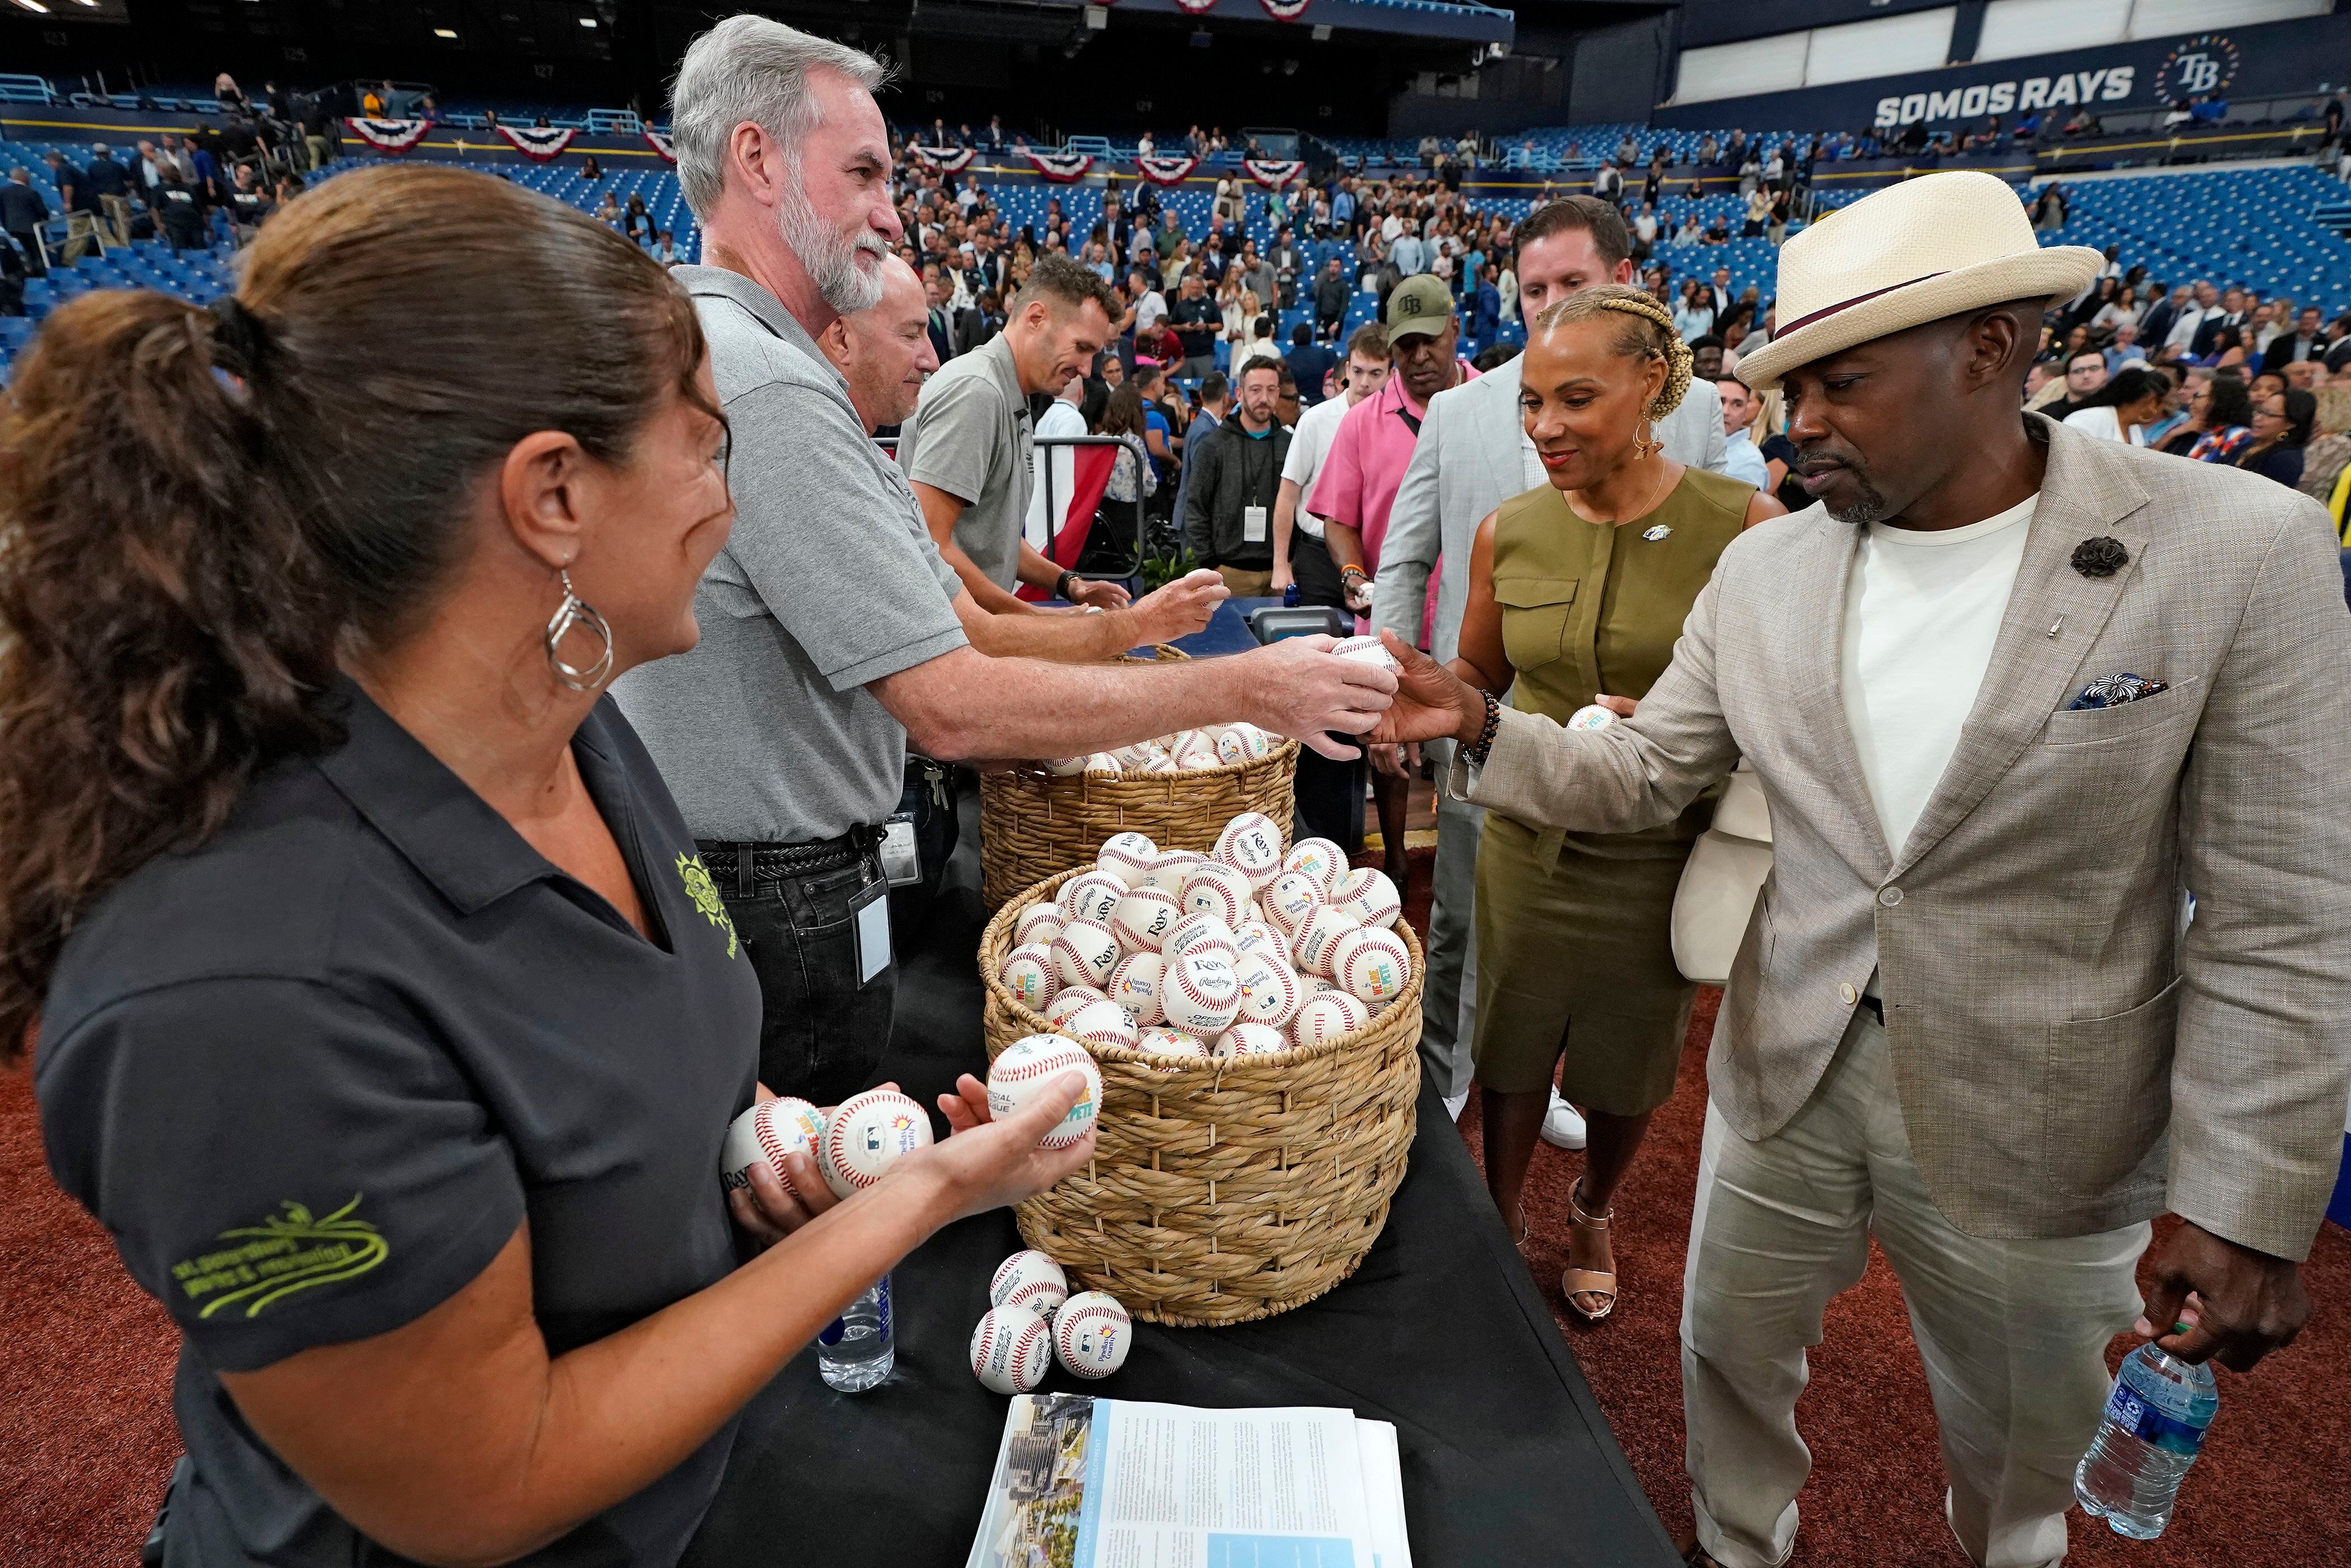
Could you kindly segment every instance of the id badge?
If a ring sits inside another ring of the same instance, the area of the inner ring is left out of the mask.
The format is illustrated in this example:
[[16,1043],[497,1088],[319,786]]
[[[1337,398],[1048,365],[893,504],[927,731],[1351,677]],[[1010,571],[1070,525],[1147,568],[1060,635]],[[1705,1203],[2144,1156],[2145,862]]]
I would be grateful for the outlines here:
[[924,878],[914,823],[910,820],[896,818],[886,822],[878,852],[887,883],[893,888],[919,883]]
[[866,984],[890,966],[893,957],[888,895],[889,883],[886,877],[866,885],[851,908],[860,985]]
[[1249,506],[1244,508],[1243,542],[1265,542],[1268,538],[1268,509],[1261,506]]

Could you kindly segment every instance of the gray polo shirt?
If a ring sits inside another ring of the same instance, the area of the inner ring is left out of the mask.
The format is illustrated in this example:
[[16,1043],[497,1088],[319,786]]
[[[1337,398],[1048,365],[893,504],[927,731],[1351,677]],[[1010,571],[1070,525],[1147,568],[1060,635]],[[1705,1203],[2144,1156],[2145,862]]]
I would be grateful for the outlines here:
[[704,576],[694,601],[701,641],[690,652],[633,669],[614,683],[613,695],[652,754],[695,837],[790,843],[825,839],[886,820],[902,795],[906,733],[865,685],[966,644],[952,601],[961,583],[937,552],[900,469],[868,437],[840,377],[799,323],[759,284],[723,267],[679,267],[672,274],[694,298],[732,434],[727,473],[737,512],[730,538]]
[[1002,332],[977,350],[950,361],[925,384],[916,413],[902,429],[898,456],[908,479],[932,486],[967,503],[953,531],[954,541],[990,580],[1008,591],[1014,589],[1032,483],[1032,436],[1028,404],[1007,338]]

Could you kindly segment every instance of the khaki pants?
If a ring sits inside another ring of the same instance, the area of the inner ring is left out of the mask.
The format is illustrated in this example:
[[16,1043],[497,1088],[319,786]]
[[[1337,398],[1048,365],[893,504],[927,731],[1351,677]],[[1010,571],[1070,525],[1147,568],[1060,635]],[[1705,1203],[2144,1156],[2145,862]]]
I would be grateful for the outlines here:
[[104,251],[106,237],[95,214],[82,212],[68,214],[68,236],[61,254],[63,265],[70,266],[80,256],[92,251]]
[[1980,1568],[2036,1568],[2064,1558],[2074,1469],[2093,1438],[2110,1385],[2103,1354],[2112,1336],[2130,1327],[2141,1307],[2133,1270],[2152,1230],[2145,1221],[2105,1233],[2062,1239],[1994,1239],[1961,1234],[1931,1204],[1909,1148],[1882,1027],[1862,1009],[1813,1098],[1781,1132],[1753,1143],[1736,1135],[1713,1107],[1708,1111],[1688,1250],[1681,1327],[1687,1464],[1699,1543],[1726,1568],[1768,1568],[1789,1558],[1798,1525],[1795,1497],[1809,1470],[1811,1454],[1797,1433],[1793,1408],[1807,1382],[1806,1347],[1820,1343],[1825,1303],[1861,1279],[1874,1233],[1899,1278],[1937,1414],[1947,1479],[1946,1514],[1960,1546]]
[[325,167],[330,160],[329,144],[325,137],[320,135],[308,135],[304,139],[310,171],[315,172]]
[[1218,566],[1217,570],[1231,594],[1236,597],[1268,597],[1270,593],[1271,573],[1270,570],[1253,570],[1223,566]]
[[115,195],[101,195],[99,199],[110,230],[110,243],[119,246],[128,245],[131,237],[133,208],[128,197]]

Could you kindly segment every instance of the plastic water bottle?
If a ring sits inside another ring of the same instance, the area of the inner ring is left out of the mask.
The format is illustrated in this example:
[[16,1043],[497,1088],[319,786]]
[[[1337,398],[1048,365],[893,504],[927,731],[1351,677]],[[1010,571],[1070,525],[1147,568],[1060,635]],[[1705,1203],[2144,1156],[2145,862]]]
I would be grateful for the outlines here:
[[2196,1458],[2219,1404],[2214,1376],[2207,1366],[2179,1361],[2149,1342],[2124,1359],[2093,1445],[2077,1468],[2074,1487],[2077,1500],[2089,1514],[2105,1518],[2115,1532],[2138,1541],[2158,1537],[2167,1527],[2180,1484]]
[[842,1393],[861,1393],[877,1386],[889,1377],[894,1365],[891,1276],[885,1273],[877,1283],[854,1301],[817,1338],[820,1374],[830,1387]]

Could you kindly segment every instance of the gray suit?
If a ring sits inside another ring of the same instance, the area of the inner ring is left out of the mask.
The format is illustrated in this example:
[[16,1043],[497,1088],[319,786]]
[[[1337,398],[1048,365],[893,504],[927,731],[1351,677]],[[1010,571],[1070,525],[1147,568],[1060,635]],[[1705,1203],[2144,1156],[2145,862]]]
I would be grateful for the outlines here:
[[[1432,399],[1394,502],[1381,551],[1372,621],[1374,631],[1392,629],[1408,644],[1417,639],[1428,574],[1446,559],[1460,566],[1441,575],[1432,651],[1440,661],[1455,656],[1466,598],[1468,561],[1477,528],[1501,502],[1531,487],[1522,459],[1522,424],[1518,402],[1522,356]],[[1423,1058],[1441,1092],[1449,1096],[1468,1091],[1475,1011],[1474,876],[1482,827],[1481,810],[1441,791],[1424,994]],[[1727,457],[1719,393],[1711,382],[1695,382],[1679,407],[1656,427],[1668,456],[1686,465],[1724,472]]]
[[[2304,1257],[2333,1186],[2351,1065],[2343,1031],[2351,977],[2351,640],[2330,520],[2310,501],[2241,471],[2147,453],[2026,416],[2049,450],[2045,479],[1991,661],[1951,758],[1898,855],[1887,850],[1843,706],[1839,651],[1858,532],[1816,507],[1754,528],[1725,550],[1667,668],[1628,723],[1573,734],[1535,715],[1507,716],[1484,768],[1449,779],[1490,810],[1582,831],[1622,831],[1668,821],[1744,755],[1770,799],[1776,857],[1735,964],[1709,1054],[1710,1108],[1683,1296],[1684,1395],[1699,1540],[1726,1564],[1784,1559],[1807,1461],[1792,1414],[1826,1300],[1859,1276],[1874,1234],[1901,1277],[1943,1427],[1954,1526],[1977,1563],[2048,1563],[2063,1553],[2070,1467],[2087,1443],[2108,1385],[2102,1349],[2137,1311],[2131,1267],[2166,1207],[2223,1238],[2284,1258]],[[2068,709],[2087,682],[2124,671],[2168,682],[2170,690],[2109,708]],[[2101,535],[2122,542],[2130,564],[2101,579],[2072,567],[2077,544]],[[1885,1000],[1883,1029],[1855,1004],[1876,969]]]

